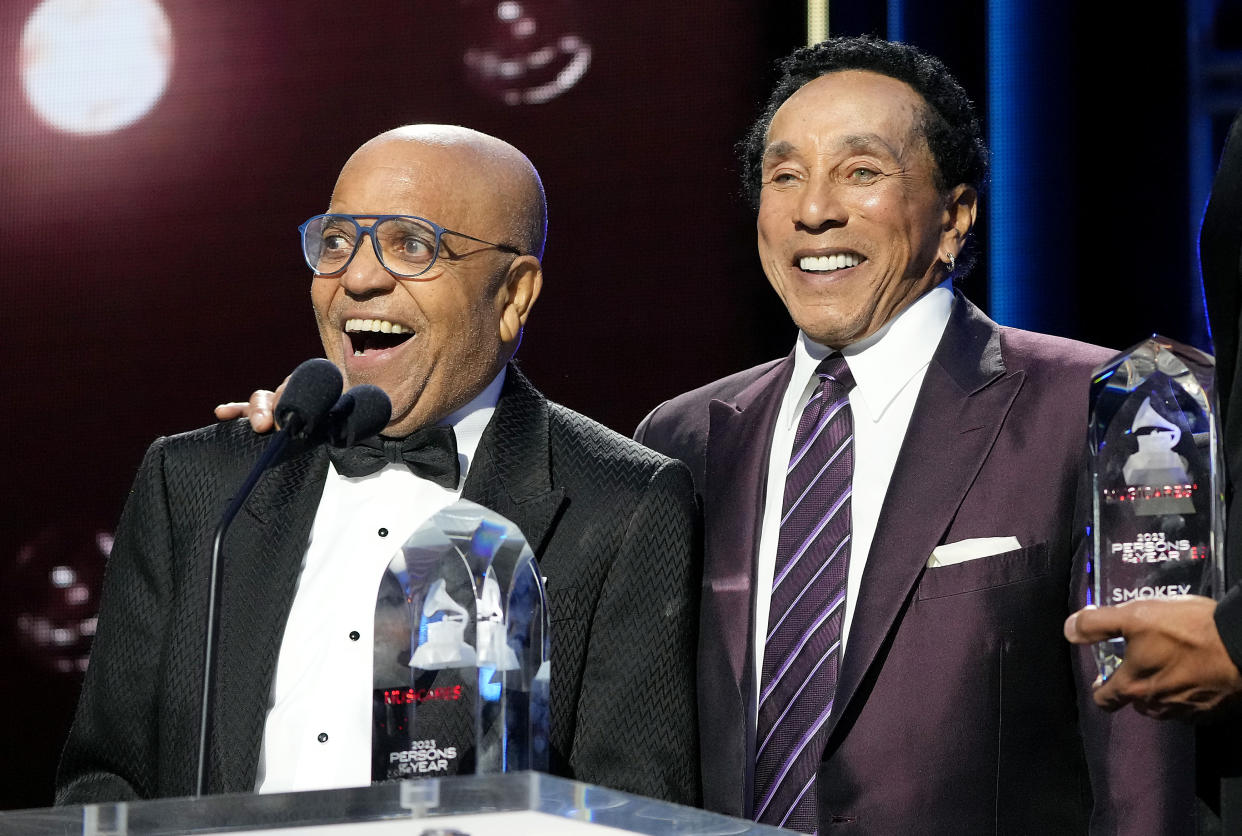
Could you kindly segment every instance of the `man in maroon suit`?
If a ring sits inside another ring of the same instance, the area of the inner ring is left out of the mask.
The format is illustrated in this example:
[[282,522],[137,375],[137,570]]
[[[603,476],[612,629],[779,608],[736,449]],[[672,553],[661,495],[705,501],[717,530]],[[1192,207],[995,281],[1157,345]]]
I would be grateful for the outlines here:
[[1109,715],[1091,705],[1093,662],[1061,639],[1062,621],[1083,600],[1082,525],[1074,519],[1084,455],[1088,383],[1093,368],[1112,354],[1103,348],[998,326],[951,287],[972,261],[970,238],[987,156],[972,104],[941,63],[906,45],[866,39],[839,39],[795,52],[744,148],[744,172],[757,209],[758,248],[764,271],[801,331],[792,354],[662,403],[639,427],[637,439],[690,465],[704,508],[707,537],[698,662],[705,804],[710,808],[808,832],[886,833],[1174,833],[1194,830],[1190,731],[1129,712]]

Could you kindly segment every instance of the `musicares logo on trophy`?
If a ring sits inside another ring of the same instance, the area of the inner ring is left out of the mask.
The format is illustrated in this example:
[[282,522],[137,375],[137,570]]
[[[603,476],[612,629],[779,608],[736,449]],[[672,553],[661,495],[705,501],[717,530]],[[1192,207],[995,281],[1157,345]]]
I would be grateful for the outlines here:
[[446,771],[449,767],[450,762],[457,759],[457,750],[455,746],[438,747],[435,739],[412,741],[410,750],[392,752],[389,756],[389,763],[398,765],[397,770],[399,775]]
[[420,704],[429,701],[437,701],[442,700],[455,701],[462,698],[462,685],[454,685],[452,686],[420,689],[414,688],[385,689],[383,693],[385,705]]

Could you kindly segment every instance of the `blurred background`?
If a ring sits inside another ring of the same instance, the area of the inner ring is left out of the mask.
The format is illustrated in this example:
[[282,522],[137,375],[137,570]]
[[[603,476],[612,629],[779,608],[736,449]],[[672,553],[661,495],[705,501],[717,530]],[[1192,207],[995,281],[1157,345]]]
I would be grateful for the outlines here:
[[1150,4],[1143,12],[1062,0],[802,0],[634,0],[610,5],[583,0],[380,0],[347,4],[317,0],[254,0],[245,4],[173,0],[5,0],[0,9],[0,276],[7,304],[0,306],[0,391],[7,392],[5,499],[0,522],[0,809],[49,805],[54,771],[86,664],[111,532],[142,453],[153,438],[209,423],[213,405],[276,384],[301,360],[320,353],[297,238],[297,224],[325,208],[337,171],[354,148],[374,134],[409,121],[456,122],[502,137],[525,151],[543,174],[551,209],[545,285],[518,360],[547,395],[629,434],[646,411],[669,396],[788,351],[795,333],[756,263],[753,218],[740,198],[732,146],[757,114],[781,56],[824,33],[880,35],[917,44],[943,58],[979,105],[995,160],[978,230],[984,257],[962,288],[998,321],[1124,348],[1155,332],[1210,350],[1197,265],[1197,233],[1225,130],[1242,102],[1242,0]]

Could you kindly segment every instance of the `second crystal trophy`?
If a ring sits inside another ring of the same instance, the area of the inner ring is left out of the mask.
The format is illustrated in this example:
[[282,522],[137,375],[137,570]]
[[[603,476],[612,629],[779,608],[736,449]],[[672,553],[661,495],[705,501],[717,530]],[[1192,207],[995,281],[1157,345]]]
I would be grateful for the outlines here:
[[373,690],[372,780],[547,769],[550,677],[548,616],[544,588],[531,549],[514,523],[485,508],[464,500],[445,508],[420,527],[394,556],[381,581],[376,603]]
[[[1223,479],[1214,396],[1214,359],[1198,350],[1156,335],[1121,353],[1096,370],[1091,384],[1089,424],[1089,465],[1092,484],[1088,544],[1091,585],[1089,602],[1102,607],[1137,600],[1193,594],[1213,596],[1221,593],[1223,578]],[[1109,678],[1124,659],[1124,638],[1095,644],[1096,663],[1103,678]]]

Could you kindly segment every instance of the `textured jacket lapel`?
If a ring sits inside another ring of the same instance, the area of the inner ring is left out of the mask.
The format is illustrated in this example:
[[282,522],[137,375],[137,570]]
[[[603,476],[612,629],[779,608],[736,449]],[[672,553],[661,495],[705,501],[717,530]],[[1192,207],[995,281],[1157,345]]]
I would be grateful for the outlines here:
[[939,544],[991,448],[1025,377],[1023,372],[1007,373],[1001,354],[999,328],[959,293],[943,336],[928,369],[890,481],[862,578],[839,681],[831,726],[833,733],[854,707],[850,705],[886,637],[894,629],[932,550]]
[[499,513],[517,525],[536,555],[541,554],[546,539],[564,500],[564,489],[552,486],[548,402],[512,364],[508,369],[495,414],[484,432],[463,489],[463,497]]
[[208,783],[221,792],[250,792],[253,788],[264,723],[283,634],[327,472],[327,454],[323,447],[289,456],[265,475],[233,523],[224,546],[221,622],[214,716],[213,769]]

